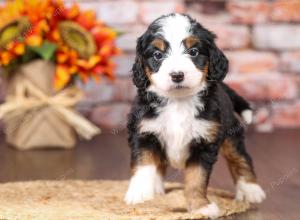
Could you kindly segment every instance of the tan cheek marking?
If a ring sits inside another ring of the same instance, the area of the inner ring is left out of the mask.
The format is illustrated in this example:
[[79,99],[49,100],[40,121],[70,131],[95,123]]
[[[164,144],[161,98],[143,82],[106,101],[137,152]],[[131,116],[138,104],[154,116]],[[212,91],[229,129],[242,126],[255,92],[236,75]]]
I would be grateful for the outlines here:
[[155,39],[151,44],[155,47],[162,51],[165,51],[166,50],[166,46],[164,41],[161,39]]
[[201,78],[201,82],[204,82],[206,79],[208,75],[208,70],[209,62],[207,62],[203,69],[197,68],[199,71],[199,72],[203,74],[203,77]]
[[236,150],[231,140],[226,139],[222,145],[221,147],[222,153],[225,157],[228,163],[230,171],[233,177],[235,182],[237,181],[239,177],[244,177],[247,182],[256,182],[256,179],[251,169],[251,168],[245,158],[240,155]]
[[[187,49],[193,48],[192,47],[196,44],[200,42],[200,40],[196,37],[195,36],[191,36],[189,37],[184,40],[184,44]],[[208,65],[209,63],[207,62],[203,69],[197,69],[202,73],[204,73],[204,77],[201,80],[202,83],[203,81],[207,79],[206,78],[208,74]]]
[[204,72],[206,77],[208,74],[208,70],[209,62],[207,62],[202,70],[203,74]]
[[206,196],[207,192],[207,172],[205,169],[198,165],[187,165],[186,169],[185,170],[185,175],[184,179],[185,187],[184,193],[187,200],[189,209],[192,210],[198,209],[203,206],[209,203]]
[[[144,71],[146,74],[146,75],[151,83],[154,83],[152,81],[151,74],[152,74],[151,70],[147,67],[145,67]],[[139,61],[142,62],[142,58],[140,57],[137,58],[141,60]]]
[[151,75],[152,77],[152,73],[150,69],[148,68],[150,67],[146,67],[145,70],[145,72],[148,78],[152,85],[153,83],[153,81]]

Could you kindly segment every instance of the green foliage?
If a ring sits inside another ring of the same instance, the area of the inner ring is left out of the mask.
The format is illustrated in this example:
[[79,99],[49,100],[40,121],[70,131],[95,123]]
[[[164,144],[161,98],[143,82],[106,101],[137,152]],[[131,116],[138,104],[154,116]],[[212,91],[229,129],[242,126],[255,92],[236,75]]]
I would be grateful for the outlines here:
[[29,49],[29,53],[30,54],[25,54],[24,58],[25,57],[27,56],[25,55],[32,56],[30,53],[33,52],[39,56],[43,59],[49,61],[49,60],[53,60],[54,62],[54,58],[55,52],[57,48],[56,44],[52,43],[48,41],[44,41],[41,46],[35,47],[31,47],[27,48]]

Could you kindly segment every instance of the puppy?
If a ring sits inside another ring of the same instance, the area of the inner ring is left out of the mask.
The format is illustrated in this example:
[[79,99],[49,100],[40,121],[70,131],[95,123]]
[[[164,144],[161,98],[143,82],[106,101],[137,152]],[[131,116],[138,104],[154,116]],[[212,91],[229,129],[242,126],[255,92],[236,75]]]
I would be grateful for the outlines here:
[[243,127],[235,112],[240,114],[247,122],[251,121],[252,114],[248,103],[222,82],[228,70],[228,62],[225,56],[217,47],[214,41],[216,36],[187,15],[179,14],[170,14],[159,18],[152,23],[147,30],[137,41],[136,58],[132,69],[133,73],[133,81],[138,90],[138,92],[128,119],[129,143],[131,150],[131,161],[132,175],[125,200],[129,204],[140,203],[153,198],[155,194],[164,194],[163,178],[167,165],[184,170],[184,192],[187,202],[189,211],[202,214],[212,218],[219,216],[219,207],[207,199],[207,188],[213,165],[217,159],[220,150],[226,158],[237,188],[236,199],[257,203],[261,202],[265,197],[265,193],[257,183],[251,159],[245,148]]

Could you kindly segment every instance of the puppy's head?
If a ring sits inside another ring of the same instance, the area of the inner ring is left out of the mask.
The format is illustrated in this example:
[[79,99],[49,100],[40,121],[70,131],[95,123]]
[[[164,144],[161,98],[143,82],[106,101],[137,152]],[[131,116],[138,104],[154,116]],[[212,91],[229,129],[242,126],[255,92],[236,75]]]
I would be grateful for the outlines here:
[[225,77],[228,67],[228,62],[225,56],[217,47],[214,41],[215,35],[204,28],[198,23],[187,15],[177,14],[170,14],[159,18],[152,23],[144,34],[137,40],[136,57],[135,63],[133,66],[133,79],[134,83],[139,89],[152,91],[166,97],[181,97],[193,95],[206,88],[207,84],[212,81],[220,81]]

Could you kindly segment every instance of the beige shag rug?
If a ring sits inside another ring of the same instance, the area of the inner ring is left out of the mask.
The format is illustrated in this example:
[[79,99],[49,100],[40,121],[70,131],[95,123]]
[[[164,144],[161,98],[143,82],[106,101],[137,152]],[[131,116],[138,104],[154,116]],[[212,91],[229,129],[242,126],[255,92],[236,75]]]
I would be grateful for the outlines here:
[[[139,205],[129,206],[122,201],[128,185],[128,181],[90,181],[68,180],[66,181],[44,181],[22,182],[0,184],[0,219],[3,220],[145,220],[168,220],[191,219],[199,219],[204,216],[191,214],[186,211],[186,206],[181,184],[175,183],[166,183],[166,195],[158,196],[153,200]],[[216,202],[220,206],[222,216],[243,212],[250,208],[249,203],[238,202],[234,201],[232,194],[221,190],[209,189],[209,199]]]

